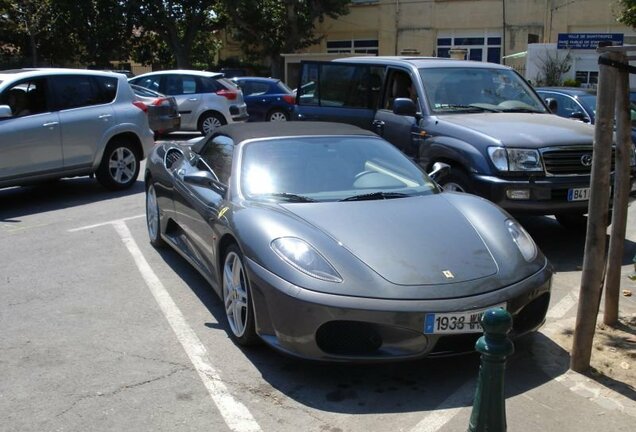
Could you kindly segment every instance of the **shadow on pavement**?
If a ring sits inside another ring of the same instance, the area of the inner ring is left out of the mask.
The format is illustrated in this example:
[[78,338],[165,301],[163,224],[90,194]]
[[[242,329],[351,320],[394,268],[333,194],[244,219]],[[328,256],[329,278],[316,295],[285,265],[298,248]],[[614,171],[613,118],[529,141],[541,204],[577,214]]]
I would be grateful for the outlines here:
[[138,180],[131,188],[121,191],[108,191],[93,178],[85,177],[77,177],[53,181],[46,183],[28,186],[0,189],[0,222],[7,223],[18,223],[20,217],[45,212],[70,208],[96,202],[115,199],[144,192],[144,185],[143,180]]
[[[518,217],[519,222],[523,225],[533,238],[539,247],[555,267],[557,272],[580,271],[582,269],[586,234],[582,232],[571,231],[561,226],[556,220],[551,217],[543,216],[527,216],[525,217]],[[625,238],[622,266],[631,264],[633,258],[636,253],[636,243]],[[610,236],[608,235],[606,240],[606,247],[609,247],[609,242]]]
[[[476,354],[442,358],[434,358],[403,362],[378,364],[338,364],[311,362],[288,357],[264,345],[247,348],[238,346],[271,387],[303,405],[328,412],[352,414],[422,412],[438,409],[443,402],[445,408],[472,406],[480,357]],[[545,339],[543,346],[547,345],[550,352],[556,352],[559,358],[566,354],[560,347],[540,334],[532,334],[516,341],[517,353],[510,358],[506,380],[508,397],[520,394],[543,385],[553,378],[542,370],[535,359],[528,356],[528,345],[537,338]],[[164,261],[184,280],[214,317],[218,323],[189,323],[199,332],[206,329],[223,330],[230,334],[222,302],[200,274],[174,251],[167,249],[159,252]],[[560,375],[567,370],[567,361],[552,371]],[[250,389],[255,392],[271,392],[270,387]]]

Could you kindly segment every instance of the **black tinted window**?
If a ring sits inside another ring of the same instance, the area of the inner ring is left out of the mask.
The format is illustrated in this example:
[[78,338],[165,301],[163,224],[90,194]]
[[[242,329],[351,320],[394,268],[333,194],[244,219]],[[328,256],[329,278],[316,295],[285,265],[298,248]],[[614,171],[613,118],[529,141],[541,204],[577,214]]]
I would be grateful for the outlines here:
[[132,80],[131,82],[135,84],[154,91],[159,91],[160,87],[160,76],[146,76],[148,77],[143,77]]
[[74,75],[70,76],[55,76],[50,78],[56,95],[57,105],[60,110],[88,106],[103,103],[95,81],[89,76]]
[[99,90],[99,103],[110,103],[115,99],[117,91],[117,85],[118,81],[116,78],[108,77],[95,77]]
[[218,178],[221,183],[228,185],[231,172],[234,143],[228,136],[219,135],[211,139],[202,150],[200,154],[209,167],[213,170],[213,174]]
[[376,66],[360,65],[352,65],[332,63],[319,65],[304,65],[300,88],[300,105],[317,105],[329,107],[366,108],[375,108],[377,103],[384,72],[384,68]]

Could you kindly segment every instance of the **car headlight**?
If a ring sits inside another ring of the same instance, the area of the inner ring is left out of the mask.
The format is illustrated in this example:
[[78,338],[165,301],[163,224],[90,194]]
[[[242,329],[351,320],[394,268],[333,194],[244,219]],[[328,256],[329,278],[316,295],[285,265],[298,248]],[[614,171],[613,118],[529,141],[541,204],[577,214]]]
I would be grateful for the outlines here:
[[515,244],[516,244],[525,260],[529,262],[533,261],[537,255],[537,248],[533,240],[527,232],[516,220],[508,219],[505,223],[508,230]]
[[537,150],[529,149],[509,149],[501,147],[488,147],[488,153],[495,167],[500,171],[510,171],[514,172],[525,171],[543,171],[543,166],[539,152]]
[[285,261],[298,270],[312,277],[326,281],[333,282],[342,282],[342,278],[329,262],[310,245],[302,239],[291,237],[283,237],[271,241],[271,247],[278,256]]

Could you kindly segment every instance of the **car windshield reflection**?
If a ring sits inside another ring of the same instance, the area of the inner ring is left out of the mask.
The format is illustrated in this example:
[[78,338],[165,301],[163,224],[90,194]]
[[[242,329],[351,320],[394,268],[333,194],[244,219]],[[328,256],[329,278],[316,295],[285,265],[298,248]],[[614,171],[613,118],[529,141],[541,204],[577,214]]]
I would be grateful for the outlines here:
[[546,110],[541,101],[533,94],[528,86],[514,71],[503,69],[481,68],[454,68],[421,68],[420,73],[425,88],[427,98],[432,111],[436,113],[473,113],[480,110],[484,111],[505,112],[528,112],[545,113]]
[[299,137],[253,141],[244,145],[240,175],[240,190],[247,199],[290,202],[339,201],[356,201],[397,198],[438,193],[437,185],[416,165],[395,148],[380,139],[369,137]]

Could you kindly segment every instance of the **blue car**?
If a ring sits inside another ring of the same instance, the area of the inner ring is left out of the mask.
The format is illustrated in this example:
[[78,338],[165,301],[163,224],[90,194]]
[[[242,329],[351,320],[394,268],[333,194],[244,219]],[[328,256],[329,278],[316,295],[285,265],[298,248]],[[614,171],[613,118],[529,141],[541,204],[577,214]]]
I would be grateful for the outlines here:
[[236,77],[231,80],[236,83],[242,90],[249,115],[249,121],[288,121],[295,101],[295,96],[290,88],[278,79],[271,78],[251,77]]

